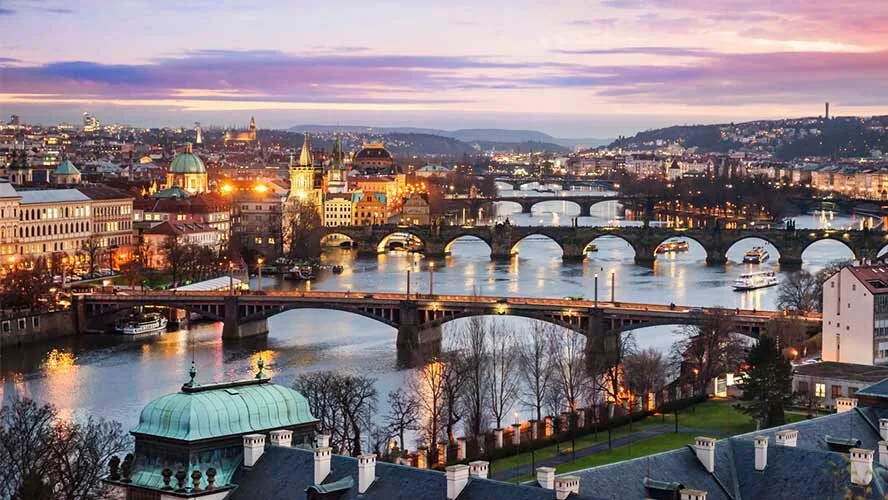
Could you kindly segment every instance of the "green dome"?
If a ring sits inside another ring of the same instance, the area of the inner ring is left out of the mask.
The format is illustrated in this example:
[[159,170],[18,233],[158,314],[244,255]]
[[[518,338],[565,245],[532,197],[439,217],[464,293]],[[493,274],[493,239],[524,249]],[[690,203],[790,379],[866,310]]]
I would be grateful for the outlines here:
[[158,191],[154,195],[155,198],[166,198],[183,199],[189,197],[188,193],[179,187],[178,186],[174,186],[169,188]]
[[170,173],[187,174],[206,174],[207,172],[203,163],[198,156],[191,152],[187,151],[176,155],[170,165]]
[[74,165],[70,160],[65,160],[61,162],[54,172],[55,175],[79,175],[80,172]]
[[294,390],[284,386],[274,384],[265,379],[230,383],[191,386],[184,386],[181,392],[163,396],[151,402],[143,408],[138,424],[131,433],[185,441],[195,441],[237,435],[266,432],[273,429],[296,426],[317,421],[310,412],[306,398]]

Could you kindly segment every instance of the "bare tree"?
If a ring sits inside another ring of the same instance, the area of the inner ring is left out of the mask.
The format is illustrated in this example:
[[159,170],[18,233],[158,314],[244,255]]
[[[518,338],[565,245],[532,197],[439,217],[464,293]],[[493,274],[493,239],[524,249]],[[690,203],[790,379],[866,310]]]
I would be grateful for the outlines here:
[[130,438],[119,423],[90,418],[81,423],[73,423],[60,418],[56,409],[49,405],[41,407],[29,399],[18,399],[0,409],[0,464],[0,498],[10,498],[82,500],[104,497],[106,490],[100,480],[104,475],[106,465],[110,458],[127,450],[131,445]]
[[443,420],[445,439],[449,442],[453,442],[455,439],[454,427],[461,419],[462,407],[460,403],[460,395],[465,379],[464,365],[459,357],[458,353],[452,352],[446,355],[445,359],[447,360],[443,374],[444,404]]
[[81,252],[86,256],[89,275],[92,276],[99,265],[104,254],[104,250],[98,237],[94,234],[90,234],[83,242],[81,248]]
[[815,276],[805,270],[797,270],[791,274],[781,282],[778,288],[778,295],[776,303],[778,308],[802,314],[819,309],[820,307],[817,294],[818,286]]
[[288,247],[288,256],[292,258],[306,258],[315,257],[320,251],[320,231],[323,225],[319,208],[313,203],[296,199],[291,199],[285,204],[283,214],[283,237]]
[[338,446],[346,452],[353,455],[361,455],[361,438],[364,430],[370,429],[370,420],[376,409],[378,397],[375,387],[375,379],[367,377],[325,371],[299,375],[293,386],[306,397],[313,415],[320,420],[323,431],[331,433],[331,443]]
[[585,350],[585,340],[582,336],[570,331],[563,331],[551,336],[551,353],[557,387],[557,393],[561,395],[561,403],[566,405],[570,411],[575,411],[588,394],[590,378],[586,367]]
[[679,339],[673,346],[673,357],[676,362],[688,362],[696,373],[692,382],[700,394],[706,389],[708,383],[719,375],[735,369],[744,356],[744,345],[740,335],[736,333],[733,312],[720,309],[705,314],[698,325],[690,325],[682,330],[683,338]]
[[488,335],[490,343],[488,358],[488,368],[486,389],[487,395],[487,401],[497,428],[501,428],[507,411],[511,408],[517,395],[519,387],[517,373],[518,364],[514,353],[515,339],[514,333],[497,321],[490,321]]
[[629,331],[605,336],[587,341],[586,362],[587,368],[592,379],[593,391],[596,396],[601,392],[615,402],[619,402],[621,394],[621,373],[623,360],[635,350],[634,338]]
[[388,393],[388,402],[389,412],[385,415],[384,419],[390,433],[399,438],[399,446],[402,451],[406,449],[405,437],[406,431],[418,430],[419,412],[419,401],[412,395],[407,393],[400,388],[396,390]]
[[792,348],[801,348],[808,339],[806,324],[796,317],[790,316],[786,317],[777,317],[769,321],[766,326],[766,332],[768,336],[775,340],[777,344],[781,349]]
[[470,437],[480,438],[486,428],[485,415],[487,393],[484,388],[487,381],[488,365],[486,361],[488,352],[487,329],[487,320],[483,317],[472,317],[458,333],[457,338],[458,351],[463,363],[465,378],[461,393],[461,401],[465,411],[466,419],[466,431]]
[[538,321],[531,326],[530,336],[517,345],[517,355],[520,368],[519,372],[523,383],[522,402],[535,410],[535,420],[542,420],[545,400],[554,383],[552,358],[551,354],[552,342],[551,337],[557,335],[554,325]]
[[423,440],[430,445],[434,445],[440,436],[443,417],[445,410],[445,388],[444,373],[446,369],[446,361],[435,359],[416,371],[408,386],[411,394],[419,402],[420,412],[422,416],[419,423],[419,429]]
[[623,380],[627,388],[636,396],[642,396],[644,408],[648,407],[649,394],[660,389],[665,385],[666,363],[661,353],[652,347],[640,351],[628,354],[623,361]]

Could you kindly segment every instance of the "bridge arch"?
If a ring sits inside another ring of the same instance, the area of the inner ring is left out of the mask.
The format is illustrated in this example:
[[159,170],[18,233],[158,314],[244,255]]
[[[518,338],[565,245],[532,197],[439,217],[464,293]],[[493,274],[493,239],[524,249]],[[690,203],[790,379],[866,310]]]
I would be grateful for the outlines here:
[[501,214],[505,215],[509,215],[521,213],[523,212],[523,207],[519,202],[515,201],[505,200],[506,201],[501,200],[499,201],[494,201],[493,204],[496,216]]
[[156,308],[162,310],[170,308],[183,310],[187,312],[200,315],[214,321],[224,321],[224,310],[220,308],[210,307],[201,307],[195,304],[191,304],[185,303],[172,305],[155,303],[150,300],[146,300],[141,302],[127,303],[104,307],[97,304],[91,304],[88,313],[88,318],[91,319],[107,318],[125,311],[130,311],[134,309],[142,307]]
[[325,311],[329,310],[345,312],[371,319],[397,329],[399,319],[395,313],[388,315],[380,309],[380,311],[375,311],[371,308],[366,310],[359,308],[345,306],[333,303],[327,304],[319,304],[315,303],[305,304],[301,304],[295,303],[280,307],[270,307],[242,317],[240,321],[249,321],[261,319],[268,319],[283,313],[296,310],[310,310],[312,309]]
[[[632,251],[632,255],[625,255],[631,259],[638,253],[638,252],[633,243],[633,242],[619,234],[603,233],[595,236],[586,242],[582,250],[583,255],[587,254],[591,251],[593,251],[593,246],[597,247],[596,242],[597,240],[600,244],[602,239],[606,241],[613,240],[618,241],[620,246],[625,250],[626,245]],[[601,252],[601,248],[597,248],[597,252]]]
[[[675,231],[658,242],[655,243],[652,250],[652,257],[657,260],[659,256],[664,254],[657,254],[656,250],[659,246],[668,241],[677,239],[690,240],[690,242],[696,243],[703,251],[705,260],[709,258],[710,251],[703,242],[692,235],[679,231]],[[691,249],[689,244],[689,246],[689,252]]]
[[355,245],[354,238],[343,232],[329,232],[322,236],[320,242],[321,247],[326,248],[350,248]]
[[521,243],[531,237],[542,237],[558,246],[563,255],[565,250],[564,245],[555,238],[547,234],[543,231],[532,231],[522,236],[518,239],[511,243],[509,250],[510,255],[518,255],[518,248]]
[[[424,251],[426,247],[426,243],[424,239],[407,228],[401,230],[393,231],[385,235],[376,242],[375,246],[377,253],[384,253],[391,248],[393,244],[397,244],[407,250]],[[394,243],[393,238],[397,240]]]
[[[769,254],[769,261],[777,261],[781,256],[781,249],[774,241],[765,235],[749,235],[737,238],[730,242],[725,250],[725,256],[729,255],[736,245],[742,242],[752,240],[753,246],[762,246]],[[738,254],[739,258],[735,255],[734,262],[742,262],[743,256],[742,254]]]
[[492,252],[492,246],[490,240],[487,238],[478,234],[469,232],[465,232],[463,233],[458,233],[450,238],[444,245],[444,253],[450,256],[453,245],[459,240],[468,241],[476,240],[483,242],[487,247],[490,252]]
[[[550,203],[560,203],[565,209],[559,213],[572,216],[576,215],[585,216],[582,204],[572,199],[566,199],[550,198],[548,199],[542,199],[538,201],[529,200],[530,205],[529,210],[533,214],[534,209],[543,204]],[[570,205],[576,208],[576,213],[567,210],[567,205]]]
[[[822,242],[834,241],[840,243],[850,254],[850,259],[853,259],[857,257],[854,248],[838,234],[824,234],[808,242],[803,246],[799,255],[799,257],[803,262],[805,254],[811,247],[819,244],[821,247],[824,243]],[[827,259],[827,262],[832,262],[842,260],[844,260],[841,255],[835,255],[834,258]]]
[[509,310],[505,312],[501,313],[494,311],[462,311],[440,318],[432,320],[422,325],[425,328],[431,328],[440,327],[451,322],[474,317],[492,317],[496,318],[504,316],[525,318],[533,321],[537,321],[554,325],[581,335],[585,337],[588,333],[586,326],[579,315],[572,316],[565,314],[560,316],[556,315],[547,316],[543,316],[522,311]]

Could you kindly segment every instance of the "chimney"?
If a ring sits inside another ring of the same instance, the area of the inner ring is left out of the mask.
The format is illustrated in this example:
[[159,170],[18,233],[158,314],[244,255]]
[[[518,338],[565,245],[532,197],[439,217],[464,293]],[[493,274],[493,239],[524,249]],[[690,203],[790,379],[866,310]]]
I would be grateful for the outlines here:
[[554,480],[554,486],[556,494],[556,500],[564,500],[568,498],[572,492],[574,494],[579,494],[579,485],[580,479],[575,476],[562,476]]
[[888,441],[888,418],[879,418],[879,430],[881,439]]
[[709,473],[713,473],[715,466],[715,449],[716,439],[705,437],[696,437],[694,448],[698,459],[704,467]]
[[316,446],[319,448],[325,447],[329,447],[330,437],[330,435],[324,434],[318,434],[316,437]]
[[776,434],[776,443],[778,446],[795,447],[797,442],[798,435],[798,431],[794,429],[789,429],[785,430],[779,431]]
[[469,463],[469,468],[470,476],[476,478],[481,478],[485,479],[488,478],[489,462],[485,461],[473,461]]
[[314,451],[314,485],[320,485],[330,473],[331,467],[332,449],[328,446],[321,447],[317,447]]
[[549,490],[554,490],[555,475],[556,469],[551,467],[537,467],[536,472],[536,476],[538,484],[543,488]]
[[706,500],[707,496],[707,492],[703,490],[689,489],[686,488],[681,490],[681,500]]
[[888,467],[888,441],[882,440],[878,442],[879,456],[879,463],[884,467]]
[[448,466],[445,468],[446,474],[447,490],[447,494],[446,498],[449,500],[456,500],[467,484],[469,476],[469,466],[464,464],[459,464],[457,465]]
[[841,397],[836,399],[836,413],[842,413],[853,410],[857,406],[858,400],[854,398]]
[[376,454],[364,454],[359,456],[358,457],[358,490],[359,494],[364,494],[375,480],[375,474]]
[[292,442],[292,434],[293,434],[291,430],[274,430],[269,433],[270,437],[270,442],[271,446],[284,447],[290,447]]
[[852,484],[863,486],[867,486],[871,483],[873,476],[873,458],[874,452],[870,450],[858,448],[853,448],[849,450],[851,464],[850,465],[851,480]]
[[252,467],[257,462],[264,452],[265,440],[265,436],[262,434],[251,434],[243,436],[244,454],[244,467]]
[[754,437],[755,457],[755,463],[754,467],[756,471],[764,471],[766,467],[767,463],[768,437],[760,435]]

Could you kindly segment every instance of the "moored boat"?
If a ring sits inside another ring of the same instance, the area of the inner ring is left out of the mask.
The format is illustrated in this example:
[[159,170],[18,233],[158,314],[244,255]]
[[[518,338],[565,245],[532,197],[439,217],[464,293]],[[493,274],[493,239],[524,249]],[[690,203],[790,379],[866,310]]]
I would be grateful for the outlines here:
[[748,273],[742,274],[735,280],[733,287],[735,291],[748,291],[777,285],[778,281],[775,272],[771,271],[766,271],[764,272]]
[[168,323],[168,320],[162,314],[155,312],[149,313],[136,313],[127,317],[118,320],[115,326],[115,331],[124,335],[143,335],[160,333],[165,331]]

